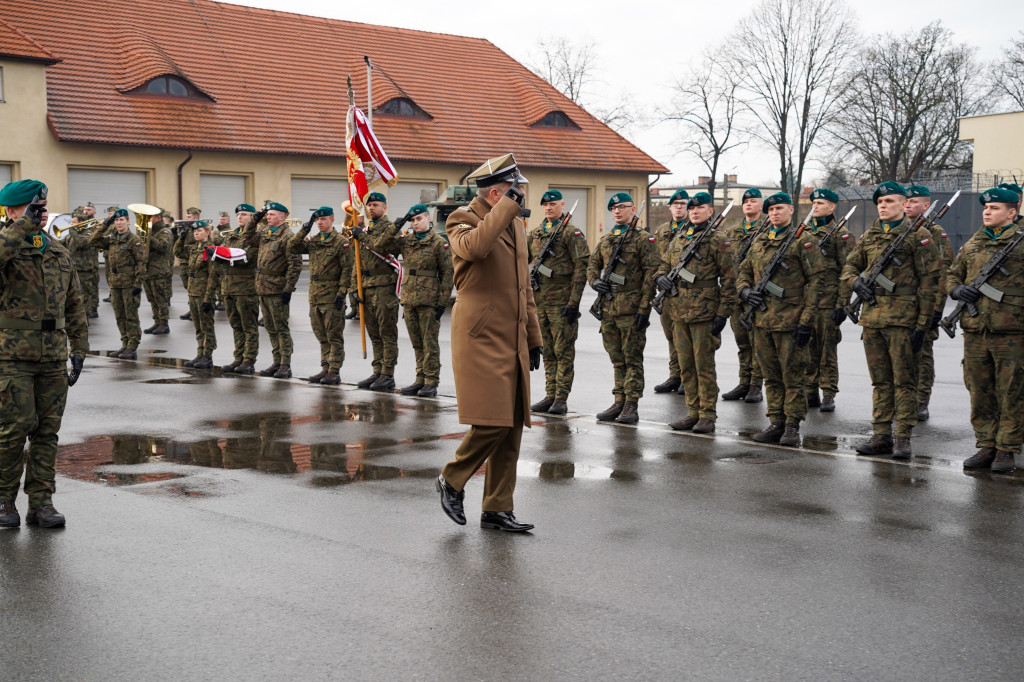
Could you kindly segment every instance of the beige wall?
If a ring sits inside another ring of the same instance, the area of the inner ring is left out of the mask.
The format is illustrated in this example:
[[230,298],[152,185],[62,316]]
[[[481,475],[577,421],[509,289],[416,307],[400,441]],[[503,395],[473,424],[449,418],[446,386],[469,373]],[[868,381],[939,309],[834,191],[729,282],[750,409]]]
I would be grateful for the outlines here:
[[998,174],[1002,176],[1016,175],[1021,177],[1024,166],[1024,111],[971,117],[960,119],[960,139],[974,142],[973,172],[977,174]]

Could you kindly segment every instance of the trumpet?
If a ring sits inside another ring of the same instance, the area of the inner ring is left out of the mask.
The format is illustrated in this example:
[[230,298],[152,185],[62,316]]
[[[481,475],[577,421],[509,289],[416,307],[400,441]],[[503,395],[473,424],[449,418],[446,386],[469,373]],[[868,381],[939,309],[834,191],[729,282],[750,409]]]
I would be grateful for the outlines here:
[[291,219],[285,219],[284,224],[285,226],[291,228],[295,228],[303,225],[305,221],[297,218]]
[[158,207],[142,203],[137,204],[129,204],[126,209],[135,214],[136,230],[136,235],[143,239],[148,240],[151,231],[150,220],[153,216],[160,215],[163,211]]
[[81,233],[92,229],[103,222],[98,218],[92,218],[88,220],[77,223],[72,222],[73,218],[71,214],[64,213],[58,214],[51,218],[48,225],[48,232],[55,240],[63,240],[71,229]]

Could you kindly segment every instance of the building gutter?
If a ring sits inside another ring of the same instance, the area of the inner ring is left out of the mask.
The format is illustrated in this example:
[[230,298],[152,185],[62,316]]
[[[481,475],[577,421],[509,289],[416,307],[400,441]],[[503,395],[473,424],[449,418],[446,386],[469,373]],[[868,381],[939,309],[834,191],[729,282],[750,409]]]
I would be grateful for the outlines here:
[[178,219],[184,219],[183,204],[183,167],[193,159],[193,152],[190,148],[188,151],[188,156],[178,165],[177,170],[178,210]]

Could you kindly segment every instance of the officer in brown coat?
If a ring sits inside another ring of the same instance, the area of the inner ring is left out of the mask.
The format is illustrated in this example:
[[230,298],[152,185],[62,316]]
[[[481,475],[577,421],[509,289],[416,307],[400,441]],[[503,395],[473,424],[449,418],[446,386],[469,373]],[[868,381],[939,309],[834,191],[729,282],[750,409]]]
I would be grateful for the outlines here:
[[513,513],[513,496],[522,428],[529,423],[529,372],[540,367],[542,339],[528,274],[529,260],[525,225],[518,217],[524,196],[518,185],[526,183],[511,153],[486,162],[468,177],[476,182],[479,194],[469,205],[450,214],[446,226],[452,253],[457,300],[452,310],[451,347],[460,422],[471,426],[451,462],[445,465],[436,481],[444,512],[459,525],[467,523],[463,507],[465,484],[486,461],[487,465],[480,527],[515,532],[531,531],[533,525],[517,521]]

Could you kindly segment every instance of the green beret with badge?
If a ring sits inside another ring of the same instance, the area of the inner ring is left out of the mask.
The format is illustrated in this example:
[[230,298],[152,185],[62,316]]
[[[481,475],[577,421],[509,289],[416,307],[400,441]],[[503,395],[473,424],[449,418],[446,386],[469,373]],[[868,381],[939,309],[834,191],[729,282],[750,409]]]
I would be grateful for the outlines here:
[[327,206],[322,206],[314,211],[313,216],[316,217],[326,217],[334,215],[334,211],[333,207]]
[[125,209],[119,208],[114,211],[112,218],[117,218],[121,218],[119,217],[129,218],[129,212]]
[[877,205],[879,198],[890,195],[899,195],[905,197],[907,196],[907,190],[900,184],[894,181],[887,181],[882,183],[877,187],[872,196],[873,202]]
[[702,191],[695,194],[689,199],[688,208],[692,208],[696,206],[713,204],[713,197],[707,192]]
[[812,201],[820,199],[835,203],[839,203],[839,197],[833,190],[826,188],[819,188],[812,191],[810,195],[810,200]]
[[420,203],[421,204],[416,204],[411,207],[408,212],[409,217],[427,213],[429,208],[424,204]]
[[776,205],[792,205],[792,200],[789,194],[785,192],[777,192],[764,199],[762,208],[764,213],[767,213],[769,208]]
[[236,206],[234,210],[236,214],[240,212],[245,212],[254,213],[257,211],[253,205],[246,203],[241,203]]
[[560,191],[556,190],[549,190],[543,194],[540,202],[542,205],[547,203],[559,201],[563,200],[563,196]]
[[41,200],[45,200],[47,195],[47,185],[37,180],[25,179],[8,183],[0,191],[0,206],[18,207],[29,204],[37,197]]
[[998,185],[999,188],[1006,189],[1010,190],[1014,192],[1019,196],[1024,195],[1024,190],[1022,190],[1021,186],[1015,183],[1002,183]]
[[267,210],[273,210],[281,212],[288,214],[289,212],[288,208],[282,204],[278,202],[269,202],[266,207]]
[[372,192],[367,196],[366,203],[378,201],[377,202],[387,203],[387,199],[382,193],[378,192]]
[[762,198],[762,194],[758,188],[748,188],[744,193],[742,197],[742,201],[752,198]]
[[675,203],[676,201],[680,201],[687,202],[690,198],[688,193],[684,189],[679,189],[672,194],[669,200],[669,204]]
[[979,202],[983,206],[989,203],[998,203],[1009,204],[1016,207],[1020,202],[1021,197],[1012,190],[1000,187],[996,187],[985,191],[979,197]]
[[921,185],[910,185],[906,187],[906,194],[908,197],[931,197],[931,193],[928,187]]
[[629,203],[633,203],[633,199],[629,193],[625,192],[619,192],[614,194],[609,198],[607,206],[608,210],[611,210],[616,204]]

